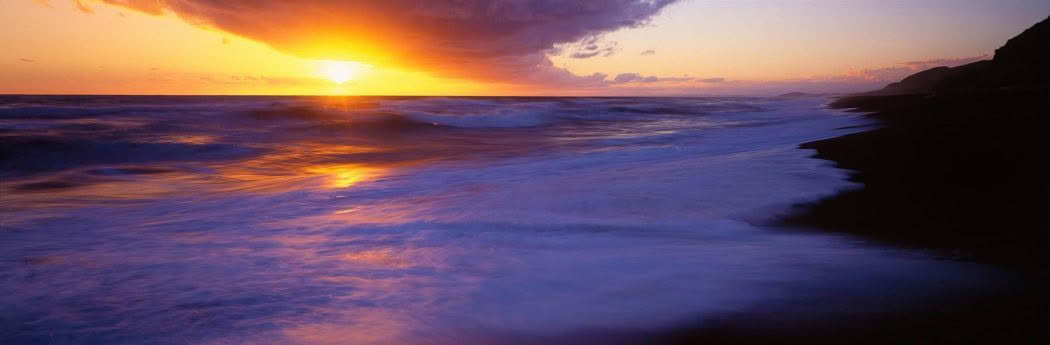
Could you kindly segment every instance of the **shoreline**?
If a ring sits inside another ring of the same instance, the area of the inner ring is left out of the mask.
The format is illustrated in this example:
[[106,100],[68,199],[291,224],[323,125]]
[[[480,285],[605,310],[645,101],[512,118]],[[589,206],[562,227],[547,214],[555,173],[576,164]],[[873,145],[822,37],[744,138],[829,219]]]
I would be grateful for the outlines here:
[[815,158],[833,162],[838,168],[849,170],[849,180],[862,186],[811,202],[796,205],[778,224],[786,228],[852,235],[893,247],[920,250],[944,259],[986,264],[1015,275],[1018,280],[972,294],[921,300],[893,311],[870,312],[862,309],[836,316],[813,317],[804,309],[745,313],[685,326],[632,343],[683,344],[878,344],[895,343],[940,344],[1031,343],[1050,339],[1044,328],[1050,321],[1050,253],[1044,249],[1046,237],[1043,197],[1050,195],[1050,171],[1042,165],[1048,145],[1040,142],[1045,128],[1050,128],[1050,90],[1041,88],[958,95],[868,95],[839,97],[828,108],[860,112],[875,122],[869,130],[803,143],[798,148],[816,150]]
[[1050,170],[1043,166],[1048,146],[1042,139],[1044,128],[1050,128],[1050,106],[1043,100],[1050,99],[1050,89],[1036,89],[955,95],[846,96],[833,101],[830,107],[863,112],[878,123],[870,130],[801,144],[799,148],[816,150],[814,157],[834,162],[838,168],[850,170],[850,181],[860,183],[861,188],[842,191],[828,198],[795,206],[794,212],[782,219],[784,224],[805,226],[828,231],[858,235],[888,244],[933,251],[947,258],[991,264],[1045,278],[1050,270],[1050,252],[1043,250],[1050,233],[1043,229],[1047,220],[1042,213],[1046,196],[1050,195]]
[[[1044,164],[1049,146],[1042,140],[1050,122],[1050,89],[1043,87],[961,94],[863,95],[840,97],[830,104],[832,108],[863,112],[877,123],[871,130],[801,144],[799,148],[816,150],[814,157],[834,162],[837,167],[851,171],[849,180],[863,185],[817,201],[796,205],[793,213],[783,218],[783,224],[859,236],[892,246],[929,251],[942,258],[988,264],[1016,274],[1022,279],[1012,289],[988,291],[986,295],[965,298],[927,310],[918,305],[916,311],[878,320],[882,332],[900,332],[894,339],[928,343],[978,343],[1027,342],[1050,337],[1043,329],[1050,320],[1050,254],[1045,248],[1050,234],[1046,231],[1045,197],[1050,195],[1050,170]],[[912,328],[909,323],[929,324],[933,321],[935,328]],[[856,339],[854,334],[843,339]]]

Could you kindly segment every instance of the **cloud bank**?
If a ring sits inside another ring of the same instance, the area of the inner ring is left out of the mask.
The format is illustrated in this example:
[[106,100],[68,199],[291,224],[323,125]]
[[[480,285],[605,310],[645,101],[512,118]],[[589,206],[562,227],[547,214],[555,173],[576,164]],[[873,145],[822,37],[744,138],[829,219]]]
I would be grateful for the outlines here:
[[[212,27],[269,44],[277,49],[306,58],[350,60],[422,70],[439,76],[524,84],[550,84],[587,85],[605,80],[603,75],[577,76],[552,64],[546,54],[558,46],[600,36],[619,29],[642,26],[674,0],[392,0],[102,0],[107,3],[153,14],[174,13],[189,22]],[[613,53],[611,48],[587,45],[572,57],[585,58]]]
[[641,83],[671,82],[672,83],[690,81],[697,80],[692,77],[668,77],[646,76],[636,73],[622,73],[614,77],[611,83],[616,84]]

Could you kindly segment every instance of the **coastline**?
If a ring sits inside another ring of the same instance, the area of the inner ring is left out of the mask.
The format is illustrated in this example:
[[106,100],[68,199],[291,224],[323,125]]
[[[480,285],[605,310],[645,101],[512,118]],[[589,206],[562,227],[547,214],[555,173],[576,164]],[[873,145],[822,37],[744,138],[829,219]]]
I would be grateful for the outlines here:
[[[845,190],[833,196],[797,206],[794,213],[783,219],[784,224],[859,236],[892,245],[929,251],[943,258],[989,264],[1018,274],[1019,279],[1012,288],[989,290],[985,295],[966,298],[928,310],[919,305],[915,311],[875,320],[879,326],[868,326],[886,333],[897,333],[888,340],[905,340],[926,343],[981,343],[1028,342],[1049,337],[1041,328],[1050,320],[1050,253],[1046,248],[1046,195],[1050,195],[1049,170],[1045,163],[1047,147],[1044,130],[1050,123],[1049,88],[1044,87],[975,93],[924,95],[859,95],[842,97],[834,101],[830,107],[863,112],[878,123],[872,130],[804,143],[799,148],[816,150],[815,158],[824,159],[851,171],[850,180],[862,184],[861,188]],[[854,339],[867,327],[861,327],[840,340]]]
[[817,150],[816,158],[830,160],[839,167],[853,171],[850,180],[861,183],[863,188],[845,191],[826,199],[798,206],[795,213],[783,219],[784,223],[859,235],[897,245],[933,250],[944,257],[992,264],[1015,271],[1038,281],[1050,281],[1050,253],[1045,248],[1050,235],[1046,225],[1046,198],[1050,193],[1050,170],[1045,162],[1050,146],[1044,139],[1050,112],[1050,16],[1012,38],[995,51],[994,58],[955,67],[937,67],[911,75],[880,90],[842,97],[831,103],[832,107],[866,112],[879,123],[879,129],[802,144],[800,148]]
[[1046,278],[1050,262],[1050,252],[1044,250],[1047,234],[1043,212],[1050,185],[1047,180],[1050,170],[1044,164],[1047,145],[1043,140],[1044,130],[1050,123],[1050,107],[1044,100],[1050,98],[1050,88],[981,93],[940,95],[850,96],[837,99],[831,107],[866,112],[867,116],[877,121],[878,127],[872,130],[801,144],[800,148],[817,150],[815,157],[831,161],[841,168],[851,170],[851,181],[863,184],[862,188],[843,191],[834,196],[796,207],[795,213],[784,218],[784,223],[858,235],[906,247],[932,250],[947,258],[994,264]]
[[[1044,250],[1046,237],[1043,197],[1050,195],[1049,170],[1043,166],[1047,145],[1042,142],[1044,128],[1050,124],[1049,88],[941,95],[853,95],[836,98],[829,107],[861,112],[876,122],[873,129],[800,144],[800,149],[816,150],[815,158],[827,160],[850,172],[849,180],[863,185],[813,202],[798,205],[780,221],[783,226],[859,236],[891,246],[921,250],[941,258],[986,264],[1013,274],[1016,279],[971,295],[945,296],[917,301],[894,310],[872,313],[865,310],[817,318],[804,308],[731,315],[627,343],[692,344],[881,344],[892,343],[949,344],[1031,343],[1050,339],[1044,328],[1050,320],[1050,252]],[[848,301],[813,301],[813,305],[847,305]]]

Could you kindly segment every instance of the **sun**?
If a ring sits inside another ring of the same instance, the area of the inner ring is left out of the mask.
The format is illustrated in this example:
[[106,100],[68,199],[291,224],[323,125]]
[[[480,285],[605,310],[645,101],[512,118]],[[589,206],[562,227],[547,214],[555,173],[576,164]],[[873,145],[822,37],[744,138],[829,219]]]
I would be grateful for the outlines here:
[[357,77],[361,69],[361,65],[353,62],[328,60],[322,63],[320,74],[326,78],[338,84],[342,84],[354,79]]

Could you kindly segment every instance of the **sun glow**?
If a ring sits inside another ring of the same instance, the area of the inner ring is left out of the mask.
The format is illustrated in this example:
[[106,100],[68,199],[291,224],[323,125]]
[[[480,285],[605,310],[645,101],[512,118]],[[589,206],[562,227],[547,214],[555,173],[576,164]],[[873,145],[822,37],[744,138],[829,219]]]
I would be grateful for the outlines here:
[[358,75],[367,67],[361,64],[353,62],[341,61],[327,60],[322,63],[320,71],[321,75],[335,83],[340,84],[346,83],[348,81],[357,79]]

